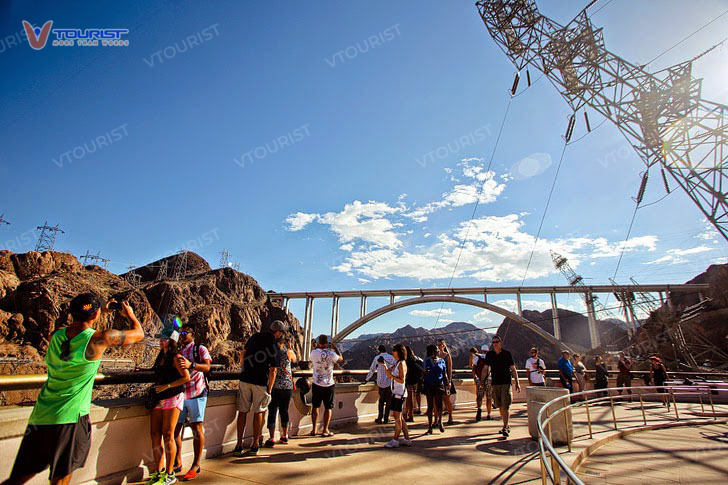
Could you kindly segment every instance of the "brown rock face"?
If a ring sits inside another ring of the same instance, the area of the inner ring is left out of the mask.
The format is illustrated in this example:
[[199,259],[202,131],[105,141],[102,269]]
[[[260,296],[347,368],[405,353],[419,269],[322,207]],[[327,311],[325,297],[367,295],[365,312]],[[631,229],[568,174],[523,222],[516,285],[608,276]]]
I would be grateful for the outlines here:
[[[51,333],[69,323],[68,304],[73,297],[84,292],[94,292],[103,298],[120,297],[129,301],[147,336],[146,341],[156,345],[154,337],[161,327],[160,317],[171,314],[196,325],[197,341],[208,346],[215,361],[232,370],[239,367],[238,356],[245,339],[264,325],[279,319],[289,324],[289,341],[300,355],[302,332],[297,319],[271,302],[266,293],[253,278],[229,268],[212,270],[205,260],[193,253],[187,253],[187,275],[179,282],[166,279],[156,282],[161,260],[135,270],[143,278],[140,287],[134,288],[123,278],[96,266],[83,267],[72,255],[51,252],[18,254],[0,251],[0,354],[40,360],[47,349]],[[157,351],[155,347],[140,343],[130,347],[106,351],[105,358],[132,359],[137,366],[149,366]],[[102,316],[97,328],[128,328],[127,319],[116,313]],[[166,259],[169,275],[181,256],[175,255]],[[28,348],[36,350],[29,353]]]

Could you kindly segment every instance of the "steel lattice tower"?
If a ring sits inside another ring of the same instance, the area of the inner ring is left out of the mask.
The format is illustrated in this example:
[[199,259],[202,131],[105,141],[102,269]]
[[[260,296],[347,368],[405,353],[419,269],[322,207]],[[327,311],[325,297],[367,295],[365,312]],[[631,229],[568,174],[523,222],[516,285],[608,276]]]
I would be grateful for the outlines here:
[[41,231],[35,250],[36,252],[53,251],[53,249],[57,233],[66,233],[58,227],[60,225],[52,226],[48,226],[46,221],[43,226],[38,226],[37,229]]
[[631,63],[605,49],[602,30],[594,28],[585,10],[564,26],[540,14],[534,0],[478,0],[476,5],[489,33],[519,71],[531,67],[542,72],[558,90],[574,111],[589,107],[614,123],[649,168],[658,165],[677,182],[724,238],[728,239],[728,206],[724,186],[728,188],[728,106],[701,99],[701,80],[692,78],[692,59],[652,74],[643,67]]
[[88,250],[81,258],[85,267],[90,260],[92,263],[96,261],[101,262],[102,268],[106,269],[110,260],[106,258],[100,256],[100,250],[96,255],[90,254]]
[[6,220],[4,218],[4,214],[0,214],[0,225],[4,224],[9,225],[11,224]]
[[175,259],[175,262],[173,270],[173,280],[179,280],[183,279],[186,275],[187,267],[187,250],[182,250],[178,253],[179,257]]

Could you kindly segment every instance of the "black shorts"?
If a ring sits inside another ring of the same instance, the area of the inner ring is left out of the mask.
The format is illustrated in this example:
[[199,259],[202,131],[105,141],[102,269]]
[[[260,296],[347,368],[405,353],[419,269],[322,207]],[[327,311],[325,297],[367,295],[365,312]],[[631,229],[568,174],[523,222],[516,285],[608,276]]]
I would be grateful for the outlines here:
[[441,396],[445,394],[445,391],[442,385],[431,385],[425,384],[424,388],[424,392],[426,396]]
[[21,477],[39,473],[50,466],[50,479],[63,477],[84,466],[90,449],[91,441],[91,426],[89,416],[85,414],[76,423],[53,425],[28,425],[17,455],[11,474],[11,478]]
[[394,412],[402,412],[403,406],[403,405],[405,398],[403,397],[397,397],[393,396],[391,400],[390,406],[390,410]]
[[315,410],[320,407],[323,402],[325,409],[333,409],[334,405],[335,386],[324,387],[313,384],[312,387],[312,406]]

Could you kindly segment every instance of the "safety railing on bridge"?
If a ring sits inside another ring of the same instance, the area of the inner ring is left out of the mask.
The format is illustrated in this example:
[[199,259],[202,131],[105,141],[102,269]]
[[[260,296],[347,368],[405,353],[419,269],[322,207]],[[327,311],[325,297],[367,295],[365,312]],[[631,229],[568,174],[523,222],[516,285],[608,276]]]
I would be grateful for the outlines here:
[[[728,393],[728,384],[704,383],[695,384],[629,387],[598,389],[564,395],[554,399],[543,405],[536,418],[542,479],[543,484],[551,483],[561,484],[563,474],[568,484],[584,485],[582,481],[555,449],[552,428],[564,424],[565,440],[568,451],[572,452],[573,441],[577,438],[592,440],[596,433],[593,428],[595,423],[591,415],[597,405],[608,405],[611,409],[612,432],[647,430],[658,427],[671,426],[681,422],[686,423],[716,422],[720,417],[728,417],[728,413],[716,411],[716,404],[714,396],[720,396],[722,401]],[[587,422],[583,424],[583,434],[577,435],[573,432],[572,411],[584,407]],[[667,400],[668,414],[656,416],[645,411],[645,402],[654,400],[661,402]],[[615,407],[628,401],[634,405],[638,399],[641,414],[621,416],[616,412]],[[690,412],[690,420],[685,420],[688,404],[700,407],[701,413]],[[630,418],[639,422],[624,426],[624,421]],[[678,404],[685,406],[681,417]],[[622,419],[623,426],[619,427]]]

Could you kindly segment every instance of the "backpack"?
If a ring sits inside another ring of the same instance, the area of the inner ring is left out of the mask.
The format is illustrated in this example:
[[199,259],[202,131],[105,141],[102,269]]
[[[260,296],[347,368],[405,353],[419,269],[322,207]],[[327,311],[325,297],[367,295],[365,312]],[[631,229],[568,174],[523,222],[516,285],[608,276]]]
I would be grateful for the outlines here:
[[[195,363],[204,363],[200,356],[200,349],[199,351],[200,345],[198,344],[194,344],[193,351],[193,358]],[[202,372],[204,380],[206,392],[210,393],[209,392],[209,375],[207,374],[211,373],[211,369],[209,373]]]
[[479,378],[481,378],[483,372],[486,365],[486,359],[483,357],[479,356],[478,360],[474,369],[473,370],[474,374]]

